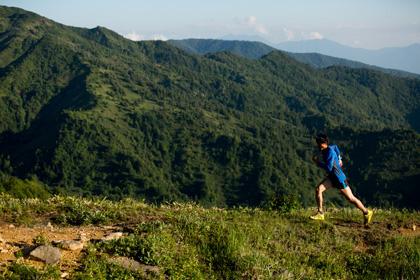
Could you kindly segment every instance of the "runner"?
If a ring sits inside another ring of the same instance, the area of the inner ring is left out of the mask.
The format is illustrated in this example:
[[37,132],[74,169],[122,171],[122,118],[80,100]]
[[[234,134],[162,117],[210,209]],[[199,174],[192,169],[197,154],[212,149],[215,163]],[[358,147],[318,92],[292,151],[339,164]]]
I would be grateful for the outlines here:
[[318,146],[322,153],[323,161],[320,161],[315,155],[312,160],[320,167],[327,171],[327,177],[317,186],[315,195],[318,208],[318,212],[309,218],[316,220],[324,220],[323,201],[323,193],[324,191],[333,187],[339,189],[342,195],[351,203],[363,212],[364,218],[364,224],[366,225],[370,223],[372,218],[373,212],[372,210],[368,210],[359,199],[354,196],[347,182],[346,177],[342,169],[342,162],[339,149],[336,145],[329,145],[329,141],[326,134],[317,134],[316,141]]

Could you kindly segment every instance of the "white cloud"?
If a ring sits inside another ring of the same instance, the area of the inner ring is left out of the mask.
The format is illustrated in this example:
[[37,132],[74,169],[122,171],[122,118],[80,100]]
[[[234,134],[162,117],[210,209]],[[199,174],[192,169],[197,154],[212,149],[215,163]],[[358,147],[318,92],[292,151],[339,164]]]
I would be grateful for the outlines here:
[[133,41],[139,41],[144,40],[144,36],[141,35],[133,31],[134,32],[129,33],[125,35],[124,36],[124,37]]
[[167,37],[161,34],[155,34],[152,36],[152,40],[156,40],[167,41],[168,39]]
[[257,21],[257,20],[256,16],[250,16],[245,19],[246,26],[247,25],[255,31],[262,34],[266,35],[269,33],[265,26]]
[[362,43],[358,40],[354,40],[353,43],[354,46],[358,46]]
[[164,41],[168,40],[168,38],[162,34],[157,34],[149,35],[145,36],[137,33],[137,32],[134,31],[125,35],[124,36],[124,37],[133,41],[153,40],[160,40]]
[[309,39],[316,39],[320,40],[318,39],[323,39],[324,37],[321,33],[317,32],[311,32],[309,35]]
[[295,37],[295,35],[293,31],[289,29],[284,27],[283,30],[284,34],[285,32],[286,40],[288,41],[293,40]]
[[246,18],[246,21],[249,26],[255,26],[257,24],[257,20],[256,16],[250,16]]

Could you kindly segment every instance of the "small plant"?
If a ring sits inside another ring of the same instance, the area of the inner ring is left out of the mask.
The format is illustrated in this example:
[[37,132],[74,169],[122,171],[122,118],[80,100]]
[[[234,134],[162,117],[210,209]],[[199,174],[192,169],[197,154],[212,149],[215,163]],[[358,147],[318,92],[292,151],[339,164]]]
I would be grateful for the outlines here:
[[147,222],[143,222],[137,225],[135,232],[138,234],[145,233],[158,232],[162,230],[165,226],[165,223],[161,221],[157,220],[155,221]]
[[112,209],[112,205],[108,205],[104,203],[101,204],[101,201],[88,201],[81,198],[74,197],[70,197],[61,201],[61,203],[58,216],[53,217],[53,221],[56,223],[66,225],[75,225],[98,224],[105,224],[112,220],[116,219],[118,213]]
[[49,240],[45,235],[41,234],[38,235],[34,238],[32,242],[34,245],[35,246],[50,245],[50,241]]
[[24,254],[23,250],[20,250],[16,252],[15,251],[14,255],[16,259],[23,258],[25,254]]
[[9,280],[19,280],[23,279],[28,280],[49,280],[60,279],[60,271],[58,267],[54,266],[47,266],[41,270],[37,270],[36,268],[14,262],[14,263],[10,265],[6,271],[0,275],[0,279]]
[[165,234],[159,233],[161,234],[153,234],[145,236],[141,236],[132,234],[127,237],[119,239],[97,243],[96,246],[99,252],[107,253],[113,255],[124,256],[132,258],[145,264],[158,265],[165,259],[169,252],[165,252],[167,240],[165,240]]
[[302,206],[298,196],[295,194],[281,194],[283,195],[278,195],[273,197],[271,200],[267,201],[264,208],[268,209],[269,210],[274,210],[278,211],[282,213],[290,213],[290,212],[298,210],[302,208]]

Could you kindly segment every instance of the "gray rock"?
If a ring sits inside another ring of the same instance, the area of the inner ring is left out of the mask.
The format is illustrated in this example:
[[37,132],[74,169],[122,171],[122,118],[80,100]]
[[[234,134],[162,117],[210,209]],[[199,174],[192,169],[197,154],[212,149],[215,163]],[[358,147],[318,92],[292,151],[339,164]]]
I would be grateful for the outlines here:
[[148,265],[142,264],[134,260],[130,259],[126,257],[114,257],[110,259],[107,260],[111,263],[122,267],[126,269],[131,271],[138,272],[151,273],[158,274],[161,272],[160,271],[159,267],[155,266]]
[[48,225],[47,223],[46,228],[50,229],[51,231],[55,229],[54,228],[51,223],[52,222],[48,222]]
[[48,245],[42,245],[33,250],[29,255],[33,257],[48,264],[54,264],[59,262],[61,257],[61,253],[59,249]]
[[82,232],[79,234],[79,240],[83,242],[87,242],[91,240],[87,237],[86,233]]
[[121,232],[116,232],[112,233],[102,238],[101,240],[105,241],[117,239],[121,238],[123,235],[123,233]]
[[84,248],[84,242],[80,241],[68,240],[64,240],[66,241],[61,241],[58,246],[64,249],[72,251],[81,250]]

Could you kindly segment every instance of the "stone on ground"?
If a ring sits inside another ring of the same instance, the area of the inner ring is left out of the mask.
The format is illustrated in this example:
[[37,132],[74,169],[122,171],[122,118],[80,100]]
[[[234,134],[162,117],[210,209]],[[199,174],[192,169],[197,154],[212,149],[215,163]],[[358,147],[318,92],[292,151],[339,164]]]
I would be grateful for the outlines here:
[[70,250],[71,251],[82,250],[84,247],[84,242],[80,241],[68,240],[63,240],[65,241],[61,241],[59,244],[62,249]]
[[112,233],[102,238],[101,240],[106,241],[117,239],[121,238],[123,235],[123,233],[121,232],[116,232]]
[[86,234],[87,233],[81,232],[79,235],[79,240],[83,242],[87,242],[90,241]]
[[55,264],[59,262],[61,257],[61,253],[59,249],[52,246],[46,245],[42,245],[33,250],[29,255],[47,264]]
[[160,271],[159,267],[155,266],[147,265],[143,264],[129,258],[125,257],[114,257],[109,259],[109,262],[113,264],[118,265],[128,270],[136,272],[153,273],[158,274],[161,272]]

